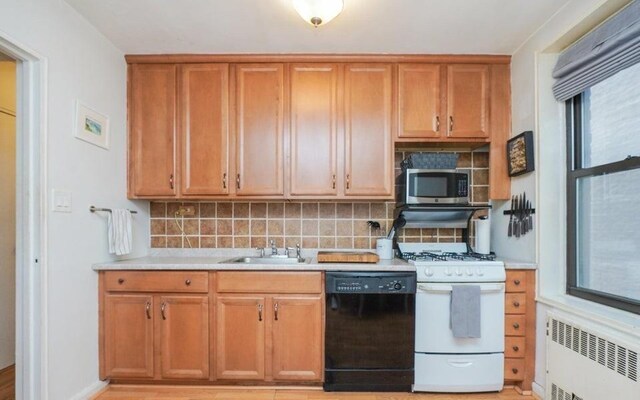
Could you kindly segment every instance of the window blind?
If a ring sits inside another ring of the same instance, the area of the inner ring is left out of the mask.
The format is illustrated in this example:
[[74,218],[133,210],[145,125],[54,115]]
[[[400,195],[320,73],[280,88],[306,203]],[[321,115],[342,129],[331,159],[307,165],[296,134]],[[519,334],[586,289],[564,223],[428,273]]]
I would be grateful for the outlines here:
[[564,101],[569,99],[620,71],[640,62],[640,0],[634,0],[624,9],[561,53],[552,75],[556,80],[553,86],[554,95],[558,101]]

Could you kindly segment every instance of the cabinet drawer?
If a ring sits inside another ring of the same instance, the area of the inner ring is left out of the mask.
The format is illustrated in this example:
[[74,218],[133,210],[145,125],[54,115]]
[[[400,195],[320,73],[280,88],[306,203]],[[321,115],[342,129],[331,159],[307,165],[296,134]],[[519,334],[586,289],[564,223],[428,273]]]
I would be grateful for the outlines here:
[[523,358],[525,355],[525,337],[518,337],[507,336],[505,339],[505,358]]
[[526,331],[525,320],[525,315],[506,315],[505,320],[505,334],[508,336],[524,336]]
[[504,375],[504,379],[508,381],[519,381],[524,379],[524,359],[515,359],[505,358]]
[[158,292],[175,292],[208,293],[208,272],[180,271],[106,271],[104,277],[105,290],[109,291]]
[[322,272],[255,272],[243,271],[244,272],[233,271],[217,272],[217,293],[293,293],[298,294],[315,293],[322,293]]
[[526,271],[516,270],[511,270],[507,271],[506,282],[506,289],[505,289],[507,293],[512,292],[526,292],[526,283],[527,275]]
[[526,293],[507,293],[505,300],[505,314],[524,314],[526,310]]

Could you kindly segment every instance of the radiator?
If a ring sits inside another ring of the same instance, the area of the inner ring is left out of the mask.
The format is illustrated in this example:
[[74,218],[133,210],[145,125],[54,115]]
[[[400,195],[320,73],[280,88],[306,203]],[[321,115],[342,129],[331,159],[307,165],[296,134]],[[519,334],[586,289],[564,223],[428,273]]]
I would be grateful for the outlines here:
[[552,313],[548,313],[547,322],[547,338],[546,355],[547,361],[546,400],[640,400],[640,384],[638,374],[638,356],[640,352],[640,343],[628,343],[610,336],[594,325],[574,320]]

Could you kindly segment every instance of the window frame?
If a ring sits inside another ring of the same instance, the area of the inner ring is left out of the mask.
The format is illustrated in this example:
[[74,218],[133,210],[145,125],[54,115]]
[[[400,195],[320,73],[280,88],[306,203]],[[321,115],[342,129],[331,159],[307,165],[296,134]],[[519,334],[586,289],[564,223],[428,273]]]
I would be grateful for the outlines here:
[[582,159],[583,152],[582,143],[583,133],[584,97],[583,92],[565,102],[566,117],[567,169],[566,182],[567,204],[567,257],[566,294],[636,314],[640,314],[640,302],[635,300],[609,293],[581,287],[577,283],[578,274],[577,253],[577,183],[580,178],[591,177],[632,170],[640,168],[640,157],[636,155],[622,160],[595,166],[583,168]]

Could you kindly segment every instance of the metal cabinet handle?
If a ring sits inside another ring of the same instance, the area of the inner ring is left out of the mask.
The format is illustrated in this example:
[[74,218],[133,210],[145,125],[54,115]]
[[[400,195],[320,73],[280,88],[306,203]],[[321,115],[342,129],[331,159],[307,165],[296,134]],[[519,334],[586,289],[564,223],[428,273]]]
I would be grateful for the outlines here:
[[518,323],[514,323],[513,326],[514,329],[519,329],[520,327],[520,325]]
[[223,189],[226,189],[227,187],[227,173],[224,173],[223,176]]
[[440,130],[440,120],[439,116],[436,116],[436,132],[439,132]]
[[278,321],[278,306],[279,308],[277,301],[274,305],[274,311],[275,321]]
[[164,302],[162,302],[161,307],[161,315],[163,320],[166,320],[166,315],[165,311],[166,307],[166,303]]
[[350,189],[350,174],[347,174],[346,177],[346,189]]
[[191,285],[191,281],[190,279],[186,279],[185,281],[185,285],[189,286]]
[[451,133],[452,132],[454,127],[454,123],[453,116],[449,116],[449,133]]
[[174,190],[174,175],[172,174],[170,174],[169,181],[170,189]]
[[520,306],[520,303],[518,301],[514,301],[513,304],[515,308],[516,306],[516,308]]
[[263,306],[262,304],[258,304],[258,321],[262,321],[262,316]]
[[514,346],[512,347],[514,351],[514,352],[518,352],[519,350],[519,346]]
[[125,279],[121,278],[118,279],[118,284],[122,285],[125,281]]
[[521,281],[518,279],[516,279],[515,281],[514,279],[514,283],[516,286],[520,285]]
[[240,189],[240,174],[237,174],[236,179],[236,188],[239,189]]
[[512,368],[512,370],[513,374],[517,374],[519,370],[516,368]]
[[145,309],[146,313],[147,319],[151,319],[151,311],[150,313],[151,303],[147,301]]
[[334,173],[332,176],[332,189],[335,189],[336,187],[336,176]]

